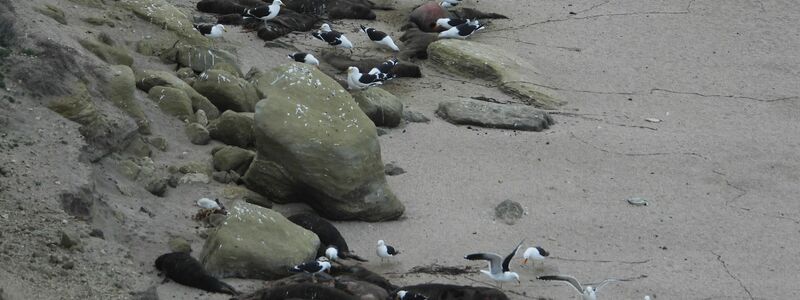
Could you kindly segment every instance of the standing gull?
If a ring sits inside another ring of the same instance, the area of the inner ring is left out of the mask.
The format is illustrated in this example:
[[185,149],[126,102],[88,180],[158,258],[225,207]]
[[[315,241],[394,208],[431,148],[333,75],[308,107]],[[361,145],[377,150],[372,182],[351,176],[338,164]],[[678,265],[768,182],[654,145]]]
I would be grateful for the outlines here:
[[377,244],[376,254],[380,257],[383,262],[385,258],[392,257],[397,255],[400,253],[394,247],[385,244],[384,240],[379,240]]
[[582,287],[580,283],[574,277],[567,275],[551,275],[549,276],[541,276],[536,279],[543,280],[551,280],[567,282],[577,290],[581,295],[583,300],[596,300],[597,298],[596,294],[602,287],[611,282],[620,281],[616,279],[607,279],[599,283],[596,288],[589,285]]
[[465,259],[472,260],[487,260],[489,263],[489,270],[481,270],[482,273],[485,274],[494,280],[499,282],[501,289],[502,287],[502,282],[515,280],[520,284],[521,284],[519,276],[516,272],[511,272],[509,268],[509,263],[516,254],[522,243],[521,241],[508,256],[506,256],[504,260],[500,255],[493,253],[479,253],[469,254],[465,256]]
[[527,248],[523,255],[524,259],[523,264],[527,264],[528,259],[535,261],[533,263],[535,268],[535,262],[538,261],[542,261],[542,265],[544,260],[544,259],[549,256],[549,252],[548,252],[544,249],[542,247],[536,246],[535,247],[531,247]]
[[245,9],[241,14],[243,18],[247,19],[254,18],[262,20],[265,22],[276,17],[280,11],[280,7],[284,4],[279,0],[275,0],[271,5],[263,6],[258,7],[250,9]]
[[391,37],[386,34],[385,32],[379,31],[373,28],[361,25],[361,31],[367,34],[370,40],[378,44],[383,45],[391,49],[396,52],[400,51],[398,47],[394,42]]
[[318,39],[327,43],[332,46],[337,46],[343,48],[350,49],[354,48],[353,47],[352,43],[341,33],[337,31],[331,30],[329,24],[323,24],[319,31],[312,33],[312,36]]

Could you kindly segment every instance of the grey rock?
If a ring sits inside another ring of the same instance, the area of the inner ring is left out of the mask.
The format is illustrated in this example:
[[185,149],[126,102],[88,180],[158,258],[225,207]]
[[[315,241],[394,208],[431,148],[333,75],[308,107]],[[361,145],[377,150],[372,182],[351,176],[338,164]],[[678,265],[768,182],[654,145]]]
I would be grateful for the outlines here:
[[208,128],[212,138],[226,144],[241,147],[248,147],[254,143],[254,113],[239,113],[229,110],[222,113],[220,117],[209,124]]
[[162,86],[176,88],[184,91],[191,101],[193,110],[203,109],[209,119],[216,119],[220,113],[218,108],[211,103],[211,101],[193,89],[191,86],[180,79],[173,74],[165,71],[147,70],[136,70],[135,73],[136,81],[136,85],[139,89],[149,93],[152,88],[156,86]]
[[386,175],[393,176],[400,175],[406,173],[406,171],[402,168],[398,166],[393,163],[389,163],[384,166],[384,172]]
[[212,179],[216,181],[224,184],[231,183],[235,183],[239,181],[241,177],[239,174],[234,171],[217,171],[212,173]]
[[430,119],[423,114],[419,112],[411,111],[406,111],[408,110],[404,111],[403,112],[403,119],[407,121],[407,122],[418,123],[426,123],[430,122]]
[[166,113],[176,117],[185,122],[195,122],[195,117],[191,101],[188,95],[183,90],[171,87],[157,86],[150,89],[148,96],[154,102]]
[[524,214],[524,210],[521,204],[515,201],[509,199],[505,200],[495,207],[495,218],[500,220],[509,225],[515,224],[517,220],[521,218]]
[[145,189],[152,194],[159,197],[163,197],[166,193],[168,182],[168,178],[154,178],[149,180],[145,184]]
[[191,143],[198,145],[205,145],[210,142],[211,138],[209,131],[203,125],[196,123],[191,123],[186,125],[185,132]]
[[374,87],[368,89],[357,91],[353,93],[353,97],[356,102],[364,113],[373,121],[376,126],[396,127],[400,124],[403,114],[403,105],[397,97],[386,91],[380,88]]
[[527,61],[493,45],[489,45],[471,41],[448,39],[442,39],[429,45],[428,50],[429,57],[432,62],[447,70],[469,78],[478,78],[497,82],[502,91],[513,96],[520,98],[528,104],[546,109],[553,109],[566,103],[550,95],[556,92],[551,90],[547,90],[531,82],[541,81],[541,78],[528,78],[541,73],[531,66],[525,65]]
[[59,244],[62,247],[66,249],[70,249],[72,248],[80,245],[80,239],[77,233],[69,232],[60,229],[59,233],[60,237]]
[[199,183],[206,184],[210,182],[210,179],[208,175],[199,173],[189,173],[180,177],[179,182],[179,184],[188,184]]
[[105,239],[104,232],[100,229],[95,229],[97,228],[90,230],[89,236],[94,237],[100,238],[101,239]]
[[257,155],[243,179],[248,187],[276,201],[303,200],[328,218],[373,221],[396,219],[403,213],[404,207],[387,185],[374,123],[358,107],[351,95],[334,80],[312,66],[292,62],[270,70],[253,79],[258,89],[269,97],[256,105],[255,126]]
[[451,123],[459,125],[474,125],[483,127],[509,129],[531,131],[541,131],[550,127],[554,122],[550,115],[543,111],[526,105],[513,105],[492,103],[474,100],[463,99],[461,100],[441,102],[436,112],[437,116]]
[[163,152],[167,150],[167,139],[163,137],[151,137],[147,138],[147,143],[159,150]]
[[199,109],[195,112],[196,118],[196,122],[204,126],[207,126],[209,122],[207,115],[204,110],[200,109]]
[[237,147],[233,146],[225,146],[213,153],[213,164],[215,169],[221,171],[226,171],[233,170],[240,174],[244,174],[251,163],[255,156],[255,152]]
[[237,76],[222,70],[209,70],[202,73],[197,79],[193,85],[195,90],[206,97],[217,107],[222,111],[231,110],[238,112],[253,112],[255,104],[260,99],[257,90],[253,87],[251,83]]
[[168,245],[171,251],[174,252],[180,252],[191,253],[192,251],[191,244],[185,239],[181,237],[176,237],[169,240]]
[[216,229],[210,232],[202,251],[201,260],[208,272],[214,275],[222,277],[234,277],[271,280],[287,276],[289,267],[314,259],[320,242],[315,234],[291,222],[277,212],[241,201],[236,201],[228,204],[229,215]]

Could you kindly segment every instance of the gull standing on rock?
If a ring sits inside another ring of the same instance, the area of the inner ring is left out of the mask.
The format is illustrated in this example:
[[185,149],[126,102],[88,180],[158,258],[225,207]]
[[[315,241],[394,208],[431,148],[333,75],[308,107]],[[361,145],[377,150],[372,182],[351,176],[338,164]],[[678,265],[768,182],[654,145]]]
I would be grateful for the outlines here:
[[319,62],[312,54],[303,52],[295,52],[297,53],[292,53],[287,56],[297,62],[305,63],[313,65],[319,65]]
[[379,31],[373,28],[364,26],[365,25],[360,25],[361,31],[367,34],[370,40],[378,44],[383,45],[391,49],[396,52],[400,51],[398,46],[394,42],[391,37],[386,34],[385,32]]
[[[352,90],[355,89],[365,89],[372,86],[380,85],[386,77],[384,73],[376,74],[361,73],[357,67],[352,66],[348,68],[348,78],[347,76],[348,89]],[[378,246],[378,255],[382,257],[389,257],[387,256],[381,256],[381,246],[384,240],[380,240]]]
[[616,279],[607,279],[599,283],[596,288],[589,285],[582,287],[580,283],[574,277],[566,275],[551,275],[549,276],[541,276],[536,279],[543,280],[551,280],[567,282],[578,291],[581,295],[583,300],[596,300],[597,298],[596,294],[602,287],[611,282],[620,281]]
[[284,4],[279,0],[275,0],[271,5],[263,6],[258,7],[250,9],[245,9],[241,14],[243,18],[247,19],[254,18],[262,20],[265,22],[276,17],[280,11],[280,7]]
[[[379,240],[377,244],[376,252],[379,257],[381,257],[381,260],[384,261],[384,259],[398,255],[400,253],[394,247],[385,244],[384,240]],[[351,67],[349,68],[353,68],[355,67]]]
[[318,39],[327,43],[332,46],[336,46],[347,49],[352,49],[353,45],[343,34],[337,31],[331,30],[330,26],[326,23],[321,26],[319,31],[312,33],[312,36]]
[[516,280],[520,285],[521,283],[518,273],[510,271],[509,264],[512,259],[516,254],[522,243],[521,241],[508,256],[506,256],[504,260],[500,255],[493,253],[480,253],[468,254],[463,258],[470,260],[488,260],[490,270],[481,270],[482,273],[485,274],[494,280],[499,282],[500,288],[502,288],[502,283],[508,281]]
[[439,38],[455,38],[464,39],[466,38],[475,32],[484,28],[485,27],[476,20],[474,21],[468,21],[465,23],[449,29],[445,31],[439,33]]

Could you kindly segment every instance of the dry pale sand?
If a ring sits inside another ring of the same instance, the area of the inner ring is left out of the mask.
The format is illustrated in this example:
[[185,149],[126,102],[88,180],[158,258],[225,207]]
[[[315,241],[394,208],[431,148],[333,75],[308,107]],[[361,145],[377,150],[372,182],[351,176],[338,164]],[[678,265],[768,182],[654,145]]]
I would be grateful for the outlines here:
[[[367,265],[400,285],[430,282],[484,285],[490,282],[480,274],[464,276],[402,275],[412,267],[433,264],[484,267],[484,263],[465,261],[462,255],[475,251],[508,252],[520,240],[545,247],[553,254],[543,269],[533,270],[511,266],[522,275],[522,285],[504,285],[512,299],[567,298],[575,296],[569,286],[534,280],[540,274],[567,273],[589,283],[611,277],[630,280],[607,286],[600,293],[602,299],[640,299],[647,293],[661,299],[791,299],[800,297],[800,288],[796,288],[800,234],[800,203],[794,198],[800,191],[798,120],[800,116],[798,5],[790,1],[688,0],[662,1],[589,1],[465,0],[465,6],[508,15],[512,20],[496,20],[470,39],[512,51],[537,69],[536,77],[569,103],[553,115],[558,124],[541,133],[469,128],[446,123],[432,114],[440,101],[475,96],[485,96],[512,102],[489,83],[443,73],[428,62],[422,62],[424,79],[397,79],[384,87],[400,97],[408,110],[421,112],[433,120],[429,123],[412,123],[380,137],[384,162],[395,162],[408,173],[388,178],[392,188],[407,207],[402,220],[384,223],[336,222],[352,248],[371,259]],[[193,200],[221,191],[219,185],[177,187],[166,201],[131,187],[134,197],[118,196],[117,186],[125,186],[112,161],[93,166],[97,187],[115,211],[126,217],[124,225],[106,229],[108,238],[130,247],[129,275],[111,275],[132,290],[142,290],[160,281],[151,266],[153,259],[168,250],[164,241],[173,236],[184,236],[198,249],[203,245],[190,218]],[[158,164],[174,164],[195,157],[207,157],[212,146],[193,146],[186,140],[180,122],[160,116],[154,104],[144,107],[158,135],[170,138],[170,149],[154,158]],[[286,49],[269,48],[253,34],[230,30],[221,45],[236,48],[243,65],[266,69],[286,62]],[[400,36],[399,27],[406,13],[417,1],[397,1],[398,10],[379,12],[379,22],[364,22]],[[493,207],[507,198],[521,203],[528,213],[513,226],[493,221]],[[161,299],[227,299],[225,295],[211,295],[170,283],[157,286]],[[363,48],[356,51],[356,57],[385,56],[352,30],[361,22],[341,19],[332,23]],[[378,238],[398,247],[402,254],[390,264],[381,265],[373,253]],[[298,33],[278,40],[314,52],[322,47],[306,33]],[[136,67],[165,68],[157,59],[138,57]],[[634,207],[624,201],[633,195],[650,199],[650,206]],[[174,0],[175,5],[194,15],[194,0]],[[39,282],[32,278],[29,283],[9,283],[36,292]],[[137,211],[142,204],[159,213],[151,218]],[[260,283],[229,280],[246,291]],[[131,33],[127,27],[128,38],[159,29],[153,26]],[[660,123],[648,123],[645,118],[660,118]],[[69,13],[77,13],[78,8],[64,6]],[[6,269],[0,278],[14,278]],[[39,107],[34,113],[52,115]],[[126,251],[113,250],[116,258]]]

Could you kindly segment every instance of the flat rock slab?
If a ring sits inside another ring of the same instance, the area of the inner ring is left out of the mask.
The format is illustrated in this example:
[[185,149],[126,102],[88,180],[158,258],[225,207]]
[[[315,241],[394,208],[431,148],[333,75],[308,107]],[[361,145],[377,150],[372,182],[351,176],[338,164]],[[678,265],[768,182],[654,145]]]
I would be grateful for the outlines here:
[[450,123],[460,125],[472,125],[493,128],[509,129],[531,131],[541,131],[548,128],[554,124],[554,120],[544,111],[525,105],[514,105],[491,103],[481,101],[464,99],[464,100],[447,101],[440,103],[435,114]]
[[428,56],[434,63],[451,72],[470,78],[478,78],[498,83],[500,91],[519,98],[527,104],[546,109],[553,109],[566,103],[552,96],[555,92],[544,88],[534,82],[540,82],[541,78],[532,78],[533,74],[541,74],[533,67],[525,64],[525,60],[495,46],[462,40],[444,39],[432,43],[428,48]]

